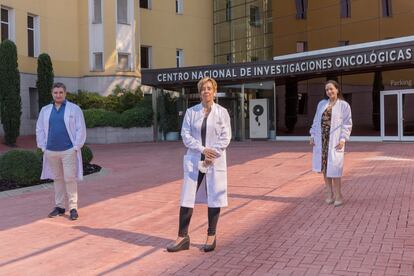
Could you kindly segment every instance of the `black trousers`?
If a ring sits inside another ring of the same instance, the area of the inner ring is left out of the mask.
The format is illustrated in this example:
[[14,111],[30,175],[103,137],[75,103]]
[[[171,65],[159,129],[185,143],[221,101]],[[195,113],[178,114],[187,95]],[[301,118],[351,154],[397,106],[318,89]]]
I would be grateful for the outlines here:
[[[188,230],[190,222],[193,212],[193,208],[183,207],[181,205],[180,209],[179,220],[179,229],[178,236],[180,237],[184,237],[188,235]],[[220,208],[219,207],[215,208],[212,207],[208,207],[208,235],[213,237],[216,233],[216,229],[219,217],[220,212]],[[197,184],[197,192],[206,174],[199,172]]]

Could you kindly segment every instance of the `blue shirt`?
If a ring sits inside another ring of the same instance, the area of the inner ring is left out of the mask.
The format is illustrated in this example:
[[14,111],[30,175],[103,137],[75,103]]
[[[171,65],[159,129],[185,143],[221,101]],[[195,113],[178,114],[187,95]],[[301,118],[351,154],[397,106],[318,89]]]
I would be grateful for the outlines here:
[[46,149],[52,151],[64,151],[69,149],[73,147],[73,145],[71,141],[64,121],[64,117],[66,104],[66,99],[61,105],[58,110],[53,103],[53,105],[49,121],[48,137]]

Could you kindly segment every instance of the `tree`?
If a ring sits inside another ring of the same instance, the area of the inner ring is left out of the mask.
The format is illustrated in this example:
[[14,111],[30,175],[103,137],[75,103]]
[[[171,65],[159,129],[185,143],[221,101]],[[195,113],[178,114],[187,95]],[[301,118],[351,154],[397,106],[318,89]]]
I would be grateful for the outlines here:
[[20,84],[20,74],[18,70],[17,55],[17,49],[15,43],[9,40],[4,40],[0,45],[0,110],[1,122],[3,125],[5,136],[5,142],[7,145],[14,146],[19,135],[21,118],[21,107]]
[[380,130],[380,91],[384,90],[384,87],[382,79],[382,72],[377,70],[374,74],[374,78],[372,96],[373,111],[372,112],[372,120],[374,129],[378,131]]
[[44,106],[50,103],[52,100],[51,92],[54,80],[54,75],[52,63],[49,55],[45,53],[39,54],[37,65],[37,77],[38,77],[36,85],[37,87],[39,98],[38,96],[39,110]]
[[297,122],[297,118],[298,98],[298,85],[296,80],[294,79],[287,79],[285,87],[285,125],[288,131],[289,132],[293,132],[294,129]]

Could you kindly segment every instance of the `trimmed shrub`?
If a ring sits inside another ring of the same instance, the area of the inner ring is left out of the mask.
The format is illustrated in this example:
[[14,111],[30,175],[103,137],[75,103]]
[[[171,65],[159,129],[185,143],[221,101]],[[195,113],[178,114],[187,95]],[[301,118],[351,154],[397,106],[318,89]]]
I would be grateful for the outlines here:
[[18,69],[17,56],[17,49],[15,43],[9,40],[4,40],[0,45],[0,111],[1,121],[3,125],[5,143],[12,146],[15,145],[17,138],[20,134],[21,112],[20,79],[20,74]]
[[153,122],[153,112],[152,108],[151,103],[150,101],[146,100],[142,101],[137,105],[133,108],[125,111],[121,114],[121,125],[123,128],[140,127],[148,127],[152,126]]
[[20,184],[31,184],[39,180],[41,173],[42,168],[42,164],[38,156],[35,152],[26,150],[12,150],[7,152],[0,156],[0,178],[5,180],[12,181],[16,182]]
[[43,53],[38,56],[37,63],[37,80],[36,84],[38,91],[39,98],[38,99],[39,106],[39,110],[44,106],[50,103],[53,99],[51,93],[52,88],[54,80],[54,75],[52,63],[50,56],[45,53]]
[[92,92],[78,91],[78,93],[67,93],[67,99],[72,102],[80,106],[81,109],[100,109],[105,107],[105,97],[95,92]]
[[118,85],[117,85],[113,91],[112,95],[118,98],[119,103],[116,110],[114,110],[121,113],[123,112],[134,107],[143,100],[143,93],[139,86],[134,90],[127,89],[123,88]]
[[83,164],[90,164],[93,158],[93,154],[91,149],[88,146],[84,145],[81,149],[82,158]]
[[91,109],[87,110],[83,110],[86,126],[87,128],[100,127],[110,126],[115,127],[120,127],[121,125],[121,114],[118,113],[113,111],[108,111],[101,109]]

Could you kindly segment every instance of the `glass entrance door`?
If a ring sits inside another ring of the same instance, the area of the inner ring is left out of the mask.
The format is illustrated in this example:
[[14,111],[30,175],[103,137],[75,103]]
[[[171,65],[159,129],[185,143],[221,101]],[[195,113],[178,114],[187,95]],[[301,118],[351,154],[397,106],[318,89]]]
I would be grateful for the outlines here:
[[384,141],[414,141],[414,90],[403,90],[399,91],[381,91],[381,136]]

